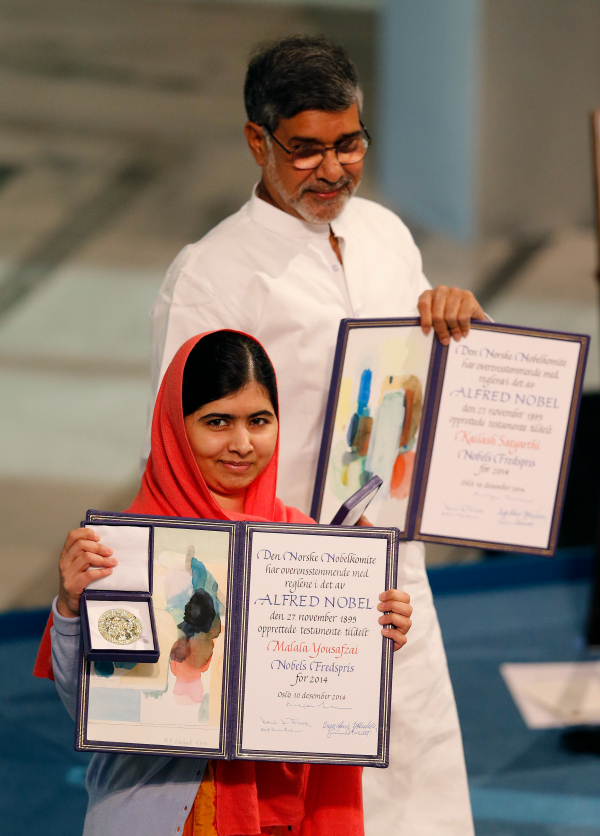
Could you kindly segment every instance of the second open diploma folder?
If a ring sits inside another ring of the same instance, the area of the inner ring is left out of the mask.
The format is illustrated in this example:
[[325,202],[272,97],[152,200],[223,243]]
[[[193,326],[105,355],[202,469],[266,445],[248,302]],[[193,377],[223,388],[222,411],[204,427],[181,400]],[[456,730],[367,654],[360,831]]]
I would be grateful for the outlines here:
[[[392,528],[363,528],[201,520],[89,511],[85,524],[148,529],[153,566],[152,603],[160,655],[157,663],[81,660],[75,748],[79,750],[175,756],[347,764],[384,767],[388,764],[393,642],[381,636],[379,593],[396,586],[398,531]],[[141,542],[139,561],[148,563],[147,537],[130,537],[126,542]]]
[[424,335],[418,319],[341,320],[311,514],[319,522],[330,520],[340,504],[376,474],[384,483],[366,513],[372,523],[398,527],[401,538],[549,556],[555,553],[589,342],[589,336],[473,321],[468,336],[444,348],[432,331]]

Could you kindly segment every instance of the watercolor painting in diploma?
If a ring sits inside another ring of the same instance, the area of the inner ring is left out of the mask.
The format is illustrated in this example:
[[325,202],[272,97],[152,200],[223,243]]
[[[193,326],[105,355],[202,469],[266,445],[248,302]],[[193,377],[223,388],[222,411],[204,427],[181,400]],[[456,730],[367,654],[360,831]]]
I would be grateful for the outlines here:
[[153,605],[161,657],[157,663],[129,663],[97,662],[90,665],[87,725],[87,737],[95,740],[168,746],[173,744],[218,749],[220,736],[224,645],[227,626],[227,579],[231,538],[227,531],[155,527],[154,532]]
[[382,479],[382,486],[369,507],[368,518],[375,525],[394,526],[403,531],[406,526],[408,504],[413,478],[431,356],[432,332],[426,337],[415,320],[384,328],[354,328],[348,331],[342,365],[337,378],[337,398],[331,419],[329,444],[318,521],[322,523],[330,522],[342,502],[358,491],[376,474]]

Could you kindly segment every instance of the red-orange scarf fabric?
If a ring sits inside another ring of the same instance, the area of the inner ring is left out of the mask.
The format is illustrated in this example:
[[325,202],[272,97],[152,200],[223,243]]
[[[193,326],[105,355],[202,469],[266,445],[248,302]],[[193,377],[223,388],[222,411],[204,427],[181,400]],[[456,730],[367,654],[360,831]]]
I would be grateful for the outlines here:
[[[293,830],[303,836],[360,836],[364,833],[362,809],[362,769],[350,766],[316,765],[216,760],[216,820],[219,836],[255,836],[265,827],[279,825],[296,825]],[[279,441],[267,467],[248,489],[243,513],[226,512],[218,504],[210,492],[197,466],[186,435],[182,407],[182,384],[184,367],[190,351],[207,334],[201,334],[183,343],[166,371],[157,397],[152,422],[151,451],[137,496],[128,510],[133,513],[210,519],[308,523],[313,521],[296,509],[284,505],[276,496]],[[34,670],[34,676],[53,679],[50,635],[51,615],[41,642]]]

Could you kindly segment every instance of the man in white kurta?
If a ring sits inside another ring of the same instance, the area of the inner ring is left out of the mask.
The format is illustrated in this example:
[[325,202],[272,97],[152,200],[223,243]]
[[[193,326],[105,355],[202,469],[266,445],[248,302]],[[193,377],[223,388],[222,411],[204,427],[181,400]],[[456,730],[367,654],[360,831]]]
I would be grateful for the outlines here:
[[[339,323],[342,318],[429,316],[438,331],[441,319],[457,339],[456,302],[453,316],[441,315],[422,271],[421,256],[406,227],[396,215],[376,203],[350,196],[361,177],[358,165],[340,163],[340,149],[347,136],[360,132],[356,103],[340,115],[324,107],[282,120],[276,134],[251,120],[245,129],[253,156],[263,169],[263,177],[247,204],[196,243],[186,247],[172,263],[152,311],[153,391],[181,343],[198,333],[227,327],[251,334],[263,344],[274,364],[279,384],[281,441],[278,494],[284,502],[308,512],[310,508]],[[411,542],[400,546],[398,587],[410,593],[414,623],[406,646],[395,656],[389,769],[365,769],[363,780],[366,836],[403,832],[412,836],[471,836],[473,829],[459,724],[438,623],[427,578],[422,544]],[[315,175],[292,169],[284,155],[300,131],[312,138],[322,131],[323,161]],[[274,146],[265,133],[269,132],[281,149],[281,159],[273,163]],[[322,213],[328,222],[317,222]]]
[[[253,194],[249,202],[197,243],[187,246],[172,263],[152,311],[153,376],[155,389],[178,347],[187,339],[200,332],[227,327],[254,335],[265,347],[277,372],[280,401],[281,444],[278,493],[284,502],[308,513],[312,496],[339,322],[343,317],[417,317],[419,295],[430,287],[422,272],[420,253],[399,217],[377,204],[354,196],[331,227],[341,246],[343,266],[338,261],[329,243],[330,225],[310,224],[271,205]],[[400,546],[398,587],[409,593],[414,610],[408,644],[395,656],[390,763],[388,770],[365,769],[363,782],[367,836],[404,830],[412,836],[468,836],[472,830],[460,731],[438,623],[425,571],[423,545],[413,542]]]

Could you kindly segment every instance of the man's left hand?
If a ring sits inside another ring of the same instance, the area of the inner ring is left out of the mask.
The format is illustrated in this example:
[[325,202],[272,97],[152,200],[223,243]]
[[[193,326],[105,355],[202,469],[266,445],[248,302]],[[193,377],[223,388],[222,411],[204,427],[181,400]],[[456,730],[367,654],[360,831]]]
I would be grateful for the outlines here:
[[451,288],[441,285],[432,290],[424,291],[419,298],[418,305],[421,321],[421,326],[424,333],[429,334],[432,324],[440,341],[444,345],[449,345],[451,336],[457,341],[468,335],[471,319],[486,320],[485,314],[472,292],[455,287]]

